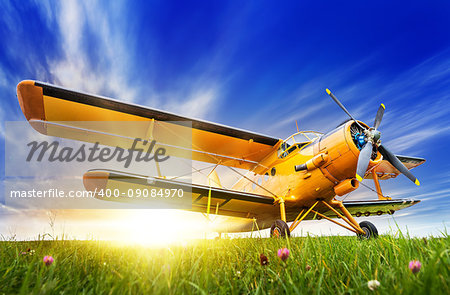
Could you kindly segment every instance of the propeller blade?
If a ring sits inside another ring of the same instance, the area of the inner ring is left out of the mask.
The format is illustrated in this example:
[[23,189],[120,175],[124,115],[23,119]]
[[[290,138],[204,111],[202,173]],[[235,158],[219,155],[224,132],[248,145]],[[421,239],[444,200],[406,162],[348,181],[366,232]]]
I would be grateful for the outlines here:
[[378,129],[379,126],[381,122],[385,109],[385,108],[384,104],[381,104],[377,112],[374,123],[374,129]]
[[358,123],[358,122],[348,111],[344,106],[334,95],[329,89],[326,89],[327,94],[338,104],[345,113],[359,125],[362,129],[367,129],[363,127]]
[[420,184],[419,180],[406,168],[400,160],[385,147],[382,145],[378,145],[378,150],[386,160],[388,160],[393,166],[417,185],[419,186]]
[[372,142],[368,141],[365,145],[360,152],[358,159],[356,174],[356,179],[357,177],[358,181],[362,181],[368,167],[372,152],[373,148]]

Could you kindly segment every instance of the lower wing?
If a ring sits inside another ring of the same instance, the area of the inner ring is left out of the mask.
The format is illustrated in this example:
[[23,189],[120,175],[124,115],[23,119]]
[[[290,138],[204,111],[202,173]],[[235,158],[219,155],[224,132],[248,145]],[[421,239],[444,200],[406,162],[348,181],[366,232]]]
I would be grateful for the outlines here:
[[[150,177],[111,170],[89,170],[83,177],[84,185],[87,190],[94,192],[110,189],[119,189],[125,192],[130,189],[134,190],[141,189],[179,189],[192,194],[192,207],[186,210],[207,214],[206,213],[250,219],[256,219],[259,227],[261,229],[270,227],[274,221],[279,218],[280,211],[273,197],[220,188],[201,185],[161,178]],[[363,216],[370,216],[388,214],[392,214],[397,211],[411,206],[421,201],[408,199],[396,199],[394,200],[381,200],[351,201],[343,202],[344,205],[352,215],[358,217]],[[302,208],[294,206],[295,207],[286,207],[287,222],[293,221]],[[331,218],[337,218],[336,214],[325,206],[318,207],[317,211]],[[129,198],[126,196],[115,198],[104,198],[96,194],[96,198],[104,200],[123,202],[129,202]],[[304,220],[311,220],[316,218],[315,214],[311,213]],[[241,231],[247,231],[251,230],[251,223],[247,227],[243,227]]]
[[[84,186],[88,191],[95,192],[96,199],[121,202],[131,202],[127,193],[130,189],[134,191],[146,189],[151,190],[181,189],[187,195],[192,194],[192,207],[186,210],[203,213],[209,213],[228,216],[254,219],[264,219],[278,211],[274,205],[274,199],[273,197],[220,188],[195,184],[169,179],[150,177],[111,170],[91,170],[83,175]],[[103,193],[99,194],[103,190],[115,190],[119,189],[123,195],[112,198],[104,197]],[[156,199],[147,198],[148,203]]]
[[[370,216],[388,214],[392,214],[399,210],[409,207],[420,202],[419,200],[407,199],[394,199],[392,200],[378,200],[356,201],[351,201],[343,202],[344,205],[351,214],[357,217],[363,216]],[[332,218],[337,217],[331,210],[324,214]]]

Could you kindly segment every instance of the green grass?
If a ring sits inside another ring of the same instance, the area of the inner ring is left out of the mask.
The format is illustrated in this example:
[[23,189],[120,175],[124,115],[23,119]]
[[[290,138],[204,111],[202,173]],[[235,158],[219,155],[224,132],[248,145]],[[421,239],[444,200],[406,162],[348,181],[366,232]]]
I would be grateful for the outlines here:
[[[450,239],[446,234],[444,238],[432,238],[422,239],[386,236],[380,236],[377,240],[361,241],[354,237],[300,237],[287,240],[248,238],[244,239],[200,240],[185,246],[171,246],[167,248],[152,248],[137,246],[120,246],[101,241],[62,241],[0,242],[0,294],[26,294],[79,294],[183,294],[187,293],[206,294],[218,293],[229,294],[265,293],[272,294],[373,294],[450,294]],[[409,260],[417,259],[422,262],[422,269],[415,276],[408,268]],[[277,256],[277,250],[283,247],[290,248],[290,255],[285,264]],[[377,279],[382,284],[376,292],[369,291],[367,281]],[[45,266],[42,260],[45,255],[52,255],[56,261],[50,267]],[[262,252],[269,257],[268,266],[260,266],[259,256]],[[35,250],[34,255],[20,255],[28,248]],[[306,265],[312,266],[310,272],[305,269]]]

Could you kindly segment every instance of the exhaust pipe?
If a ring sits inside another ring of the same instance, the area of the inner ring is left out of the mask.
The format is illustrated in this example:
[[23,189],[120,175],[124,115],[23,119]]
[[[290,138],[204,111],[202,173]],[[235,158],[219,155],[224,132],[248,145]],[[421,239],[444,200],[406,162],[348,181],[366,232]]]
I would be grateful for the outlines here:
[[334,191],[338,196],[342,196],[349,193],[353,191],[359,187],[359,182],[357,179],[353,178],[351,179],[347,179],[341,182],[337,185],[334,187]]
[[296,172],[302,171],[303,170],[307,170],[309,171],[319,167],[323,165],[327,162],[329,158],[328,154],[322,153],[318,155],[317,155],[303,164],[299,165],[297,165],[294,167]]

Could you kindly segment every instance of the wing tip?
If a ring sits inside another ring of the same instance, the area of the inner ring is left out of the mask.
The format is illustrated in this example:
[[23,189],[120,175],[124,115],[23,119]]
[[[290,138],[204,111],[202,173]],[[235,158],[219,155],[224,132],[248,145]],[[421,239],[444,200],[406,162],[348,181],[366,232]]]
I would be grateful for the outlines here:
[[329,96],[331,93],[331,91],[327,88],[326,87],[326,91]]
[[17,86],[17,97],[22,111],[27,120],[30,121],[31,119],[40,120],[45,120],[45,116],[43,98],[43,91],[41,87],[35,85],[35,81],[31,80],[22,80]]
[[357,180],[361,182],[363,179],[362,177],[357,174],[356,175]]
[[88,171],[90,172],[86,172],[83,176],[83,184],[86,190],[93,192],[95,192],[106,188],[110,172],[100,171]]
[[381,105],[383,108],[384,110],[385,108],[385,106],[382,102]]
[[418,186],[420,186],[420,183],[418,179],[416,178],[414,183]]

